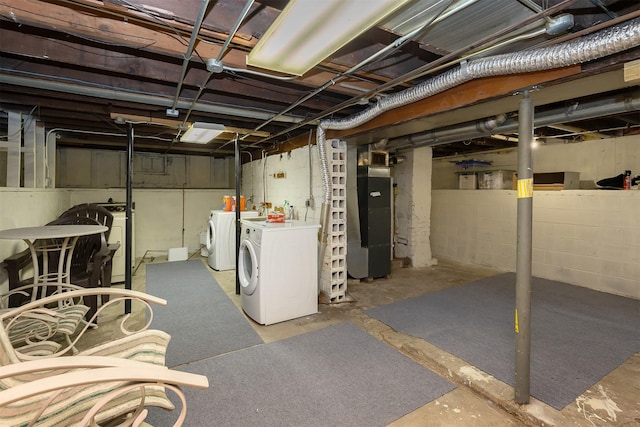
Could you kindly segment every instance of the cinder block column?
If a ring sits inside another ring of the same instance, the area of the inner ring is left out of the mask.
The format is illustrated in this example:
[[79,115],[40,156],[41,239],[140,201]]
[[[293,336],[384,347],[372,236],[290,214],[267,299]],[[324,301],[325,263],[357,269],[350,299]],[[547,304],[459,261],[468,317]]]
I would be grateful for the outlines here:
[[346,193],[346,142],[339,140],[328,140],[326,150],[328,159],[331,185],[331,201],[327,247],[322,266],[320,284],[321,291],[331,303],[343,302],[346,300],[347,282],[347,271],[346,264],[347,246]]

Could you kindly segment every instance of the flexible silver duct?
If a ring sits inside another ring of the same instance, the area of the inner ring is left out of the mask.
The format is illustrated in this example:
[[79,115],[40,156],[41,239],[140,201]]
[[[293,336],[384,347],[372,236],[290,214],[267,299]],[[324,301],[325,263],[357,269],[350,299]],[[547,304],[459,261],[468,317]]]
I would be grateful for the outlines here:
[[326,154],[325,139],[325,130],[318,126],[316,136],[316,142],[319,154],[322,185],[324,193],[322,204],[321,204],[319,237],[320,245],[318,272],[318,293],[321,289],[320,282],[325,253],[328,239],[328,235],[331,197],[331,185],[329,167]]
[[[348,118],[323,120],[318,125],[317,140],[322,168],[323,186],[325,192],[321,222],[321,254],[324,254],[328,232],[327,228],[331,195],[331,185],[324,146],[326,129],[337,130],[345,130],[359,126],[387,111],[440,93],[464,83],[478,78],[547,70],[578,64],[605,57],[640,45],[640,17],[621,24],[608,28],[592,35],[554,46],[488,57],[461,63],[460,67],[444,73],[411,88],[381,99],[373,106]],[[323,263],[322,257],[319,264]]]
[[432,96],[471,80],[484,77],[506,75],[559,68],[586,62],[614,54],[640,45],[640,17],[623,24],[609,28],[595,34],[563,44],[544,48],[528,50],[469,61],[457,68],[444,73],[411,88],[382,99],[372,107],[345,119],[321,121],[319,126],[325,129],[342,130],[354,128],[367,122],[386,111]]

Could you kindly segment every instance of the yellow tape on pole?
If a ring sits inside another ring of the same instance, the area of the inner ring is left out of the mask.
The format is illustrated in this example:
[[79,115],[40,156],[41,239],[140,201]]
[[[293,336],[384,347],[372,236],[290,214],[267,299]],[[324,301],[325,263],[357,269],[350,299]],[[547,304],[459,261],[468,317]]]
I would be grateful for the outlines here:
[[515,333],[519,333],[519,324],[518,311],[516,307],[515,312]]
[[527,179],[518,179],[517,184],[518,198],[529,198],[533,197],[533,181],[532,177]]

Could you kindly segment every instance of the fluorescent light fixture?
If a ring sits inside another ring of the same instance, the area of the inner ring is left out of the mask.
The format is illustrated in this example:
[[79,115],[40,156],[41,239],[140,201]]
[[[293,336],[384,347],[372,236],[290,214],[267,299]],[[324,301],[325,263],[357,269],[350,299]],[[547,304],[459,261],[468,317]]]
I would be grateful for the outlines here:
[[247,57],[247,64],[253,66],[293,75],[302,75],[338,50],[411,0],[290,0],[287,5]]
[[206,144],[213,140],[216,136],[225,131],[225,126],[220,124],[201,122],[194,122],[180,138],[180,142]]

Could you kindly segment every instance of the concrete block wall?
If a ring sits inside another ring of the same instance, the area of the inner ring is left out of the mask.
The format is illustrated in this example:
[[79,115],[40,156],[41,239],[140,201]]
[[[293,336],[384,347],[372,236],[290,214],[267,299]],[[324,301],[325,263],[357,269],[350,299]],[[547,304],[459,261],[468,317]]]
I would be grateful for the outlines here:
[[[45,224],[55,218],[70,206],[69,196],[67,192],[53,189],[0,188],[0,230],[41,225]],[[27,245],[22,241],[0,240],[0,262],[8,256],[26,249]],[[5,292],[8,288],[2,284],[8,279],[5,268],[0,268],[0,293]]]
[[[224,194],[233,194],[233,189],[200,190],[164,189],[134,189],[133,198],[135,205],[135,256],[139,259],[148,251],[165,252],[170,248],[187,247],[190,254],[200,249],[199,233],[206,230],[210,210],[221,208]],[[125,202],[125,189],[46,189],[0,188],[0,229],[4,229],[44,225],[57,217],[68,208],[79,203],[105,202],[112,197],[114,201]],[[26,244],[21,241],[0,240],[0,261],[10,255],[27,248]],[[0,293],[6,285],[6,270],[0,267]]]
[[[207,230],[208,218],[211,210],[221,209],[223,196],[236,193],[234,189],[214,189],[210,190],[198,189],[133,189],[135,232],[134,230],[136,258],[144,256],[147,251],[165,251],[170,248],[187,247],[190,254],[200,249],[199,232]],[[70,198],[70,206],[81,203],[94,202],[104,202],[110,198],[118,202],[126,202],[126,194],[124,189],[87,190],[81,189],[69,190]]]
[[[132,160],[132,182],[134,188],[196,188],[200,189],[219,188],[223,189],[235,186],[235,175],[234,158],[215,158],[211,157],[135,152]],[[57,149],[56,188],[124,188],[126,184],[126,153],[122,151],[115,151],[98,149],[90,150],[79,148],[62,147]]]
[[[631,170],[634,177],[640,174],[640,146],[638,135],[607,139],[605,140],[593,140],[567,144],[554,144],[540,145],[533,150],[533,161],[534,173],[573,171],[580,173],[580,188],[585,189],[594,188],[596,182],[602,179],[616,176],[626,170]],[[463,171],[461,167],[455,165],[455,161],[469,160],[473,159],[492,162],[491,166],[484,168],[476,166],[476,170],[491,169],[517,170],[517,151],[514,145],[513,149],[487,153],[475,153],[473,157],[459,156],[437,159],[433,165],[433,189],[458,189],[458,176],[456,172]]]
[[[535,191],[533,205],[533,275],[560,281],[597,290],[640,299],[640,191],[567,190],[563,191]],[[503,190],[462,191],[458,190],[433,190],[431,232],[434,257],[499,268],[508,271],[515,271],[516,259],[516,242],[517,200],[515,191]]]

